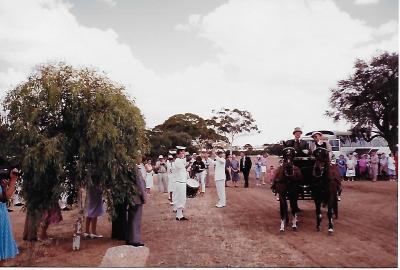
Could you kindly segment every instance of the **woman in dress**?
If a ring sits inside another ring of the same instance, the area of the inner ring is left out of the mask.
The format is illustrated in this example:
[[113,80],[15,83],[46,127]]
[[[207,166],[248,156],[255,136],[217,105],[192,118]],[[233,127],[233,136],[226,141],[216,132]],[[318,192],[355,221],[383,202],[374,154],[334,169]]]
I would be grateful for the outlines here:
[[344,180],[346,175],[346,158],[345,160],[344,155],[341,154],[339,157],[339,158],[336,163],[337,163],[337,164],[341,178],[343,179],[341,180]]
[[366,179],[367,175],[367,168],[368,170],[367,165],[368,163],[366,155],[364,153],[358,163],[360,176],[362,179]]
[[230,162],[231,174],[232,181],[234,185],[234,187],[238,187],[238,181],[240,180],[239,171],[239,162],[236,158],[236,155],[232,155],[232,158]]
[[[86,226],[85,230],[84,237],[97,238],[102,238],[102,235],[97,234],[97,219],[104,214],[103,200],[102,193],[102,189],[96,185],[88,186],[86,200],[85,214],[86,216]],[[91,228],[91,233],[90,231]]]
[[5,260],[10,258],[14,258],[19,252],[15,241],[13,237],[13,234],[9,216],[6,205],[7,199],[11,198],[15,191],[15,185],[18,177],[15,169],[11,172],[9,184],[4,180],[0,180],[0,226],[0,266],[2,266]]
[[352,154],[349,154],[349,156],[346,163],[347,170],[346,171],[346,177],[347,177],[349,181],[354,181],[355,173],[355,167],[357,163],[357,162],[354,158]]
[[146,174],[145,180],[146,184],[146,192],[149,194],[151,194],[151,188],[153,188],[153,174],[154,176],[153,166],[151,164],[151,159],[148,159],[144,167]]

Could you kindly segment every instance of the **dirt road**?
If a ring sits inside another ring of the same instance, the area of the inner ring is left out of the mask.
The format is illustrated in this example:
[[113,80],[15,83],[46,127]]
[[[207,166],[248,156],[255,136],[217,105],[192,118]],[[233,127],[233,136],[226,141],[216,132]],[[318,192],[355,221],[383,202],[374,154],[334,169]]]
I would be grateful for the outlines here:
[[[287,230],[283,233],[279,233],[279,219],[278,204],[268,186],[255,187],[253,178],[250,189],[227,187],[227,207],[220,209],[215,208],[216,198],[216,191],[214,187],[209,187],[204,197],[188,199],[185,215],[191,220],[184,222],[177,222],[165,194],[155,193],[145,206],[143,220],[143,239],[150,252],[148,266],[157,267],[334,267],[397,267],[397,182],[343,182],[344,190],[340,204],[340,217],[335,222],[335,231],[332,236],[328,236],[325,208],[321,232],[315,231],[315,220],[314,207],[312,201],[300,201],[299,205],[302,210],[298,231]],[[5,264],[11,266],[98,266],[107,248],[123,244],[123,242],[110,240],[111,226],[106,217],[99,220],[99,232],[104,235],[104,239],[83,241],[81,250],[77,252],[72,251],[72,240],[71,235],[73,223],[74,211],[64,212],[64,221],[50,227],[49,234],[56,239],[53,245],[47,246],[39,244],[28,244],[21,240],[24,214],[17,210],[10,214],[21,253],[17,258]]]

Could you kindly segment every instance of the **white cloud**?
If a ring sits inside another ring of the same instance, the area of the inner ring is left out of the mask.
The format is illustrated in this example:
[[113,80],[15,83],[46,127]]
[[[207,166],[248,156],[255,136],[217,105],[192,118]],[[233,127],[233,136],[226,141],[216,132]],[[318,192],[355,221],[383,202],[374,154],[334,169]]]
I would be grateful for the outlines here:
[[98,0],[96,1],[102,2],[108,5],[113,7],[116,6],[116,1],[114,0]]
[[380,2],[380,0],[355,0],[354,4],[359,5],[365,5],[376,4]]
[[51,60],[62,60],[75,65],[88,65],[106,71],[112,79],[127,85],[129,94],[134,97],[145,116],[149,127],[159,124],[174,113],[192,112],[208,118],[212,110],[227,106],[249,110],[255,117],[263,133],[239,138],[239,144],[273,142],[289,136],[294,126],[301,126],[304,130],[317,129],[343,129],[345,124],[336,125],[322,115],[327,108],[328,88],[335,86],[336,81],[350,74],[355,58],[369,58],[379,49],[397,50],[398,38],[393,21],[374,29],[342,12],[331,0],[287,1],[232,0],[206,15],[192,15],[174,29],[186,31],[195,38],[207,39],[219,49],[217,61],[207,62],[165,75],[158,75],[139,61],[128,45],[121,43],[116,32],[112,29],[104,30],[86,27],[79,24],[65,3],[56,0],[24,1],[0,1],[0,89],[8,89],[25,78],[34,65]]

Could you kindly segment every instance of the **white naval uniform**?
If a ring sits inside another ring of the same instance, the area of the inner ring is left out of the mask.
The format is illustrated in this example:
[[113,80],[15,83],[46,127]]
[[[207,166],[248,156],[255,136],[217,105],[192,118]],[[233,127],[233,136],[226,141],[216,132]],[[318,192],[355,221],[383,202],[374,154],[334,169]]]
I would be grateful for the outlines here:
[[186,191],[187,179],[186,162],[185,158],[182,159],[177,157],[172,166],[172,170],[173,172],[175,177],[174,177],[176,181],[174,190],[173,195],[175,194],[174,207],[177,211],[176,216],[179,219],[183,217],[183,209],[185,208],[186,200]]
[[173,181],[174,183],[172,169],[173,160],[172,162],[168,161],[167,160],[166,166],[167,164],[167,169],[168,185],[168,192],[173,192]]
[[205,170],[202,171],[200,176],[201,192],[205,192],[207,176],[209,173],[209,167],[212,162],[213,161],[209,158],[205,159],[202,159],[202,160],[205,165]]
[[219,200],[217,204],[215,205],[218,207],[222,207],[226,206],[226,200],[225,185],[226,177],[225,170],[225,166],[226,160],[217,156],[216,156],[214,161],[215,167],[215,175],[216,187]]

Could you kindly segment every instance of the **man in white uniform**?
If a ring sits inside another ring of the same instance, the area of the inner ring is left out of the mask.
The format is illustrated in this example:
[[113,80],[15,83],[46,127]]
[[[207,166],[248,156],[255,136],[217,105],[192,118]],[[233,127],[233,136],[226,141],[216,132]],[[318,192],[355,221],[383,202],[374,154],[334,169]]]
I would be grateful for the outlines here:
[[181,221],[189,220],[183,215],[183,209],[185,208],[186,200],[186,196],[187,174],[187,165],[185,157],[185,148],[177,145],[177,156],[175,160],[172,165],[172,171],[174,174],[176,182],[174,190],[173,195],[175,194],[174,209],[177,209],[176,216],[176,220]]
[[174,157],[170,154],[169,156],[168,154],[168,159],[166,163],[167,167],[167,171],[168,185],[167,190],[168,188],[168,193],[169,197],[168,198],[170,202],[170,204],[173,204],[172,200],[173,194],[173,185],[175,180],[173,179],[172,166],[172,165],[174,161]]
[[226,161],[224,157],[223,156],[223,151],[219,150],[218,149],[217,154],[217,156],[213,150],[213,154],[215,167],[215,179],[218,198],[219,200],[216,205],[217,208],[221,208],[226,206],[225,182],[226,181],[225,166]]
[[202,160],[205,165],[205,171],[204,169],[201,173],[200,179],[201,189],[201,194],[204,194],[205,192],[206,184],[207,180],[207,176],[209,173],[209,167],[211,162],[212,164],[212,161],[208,156],[207,152],[204,148],[201,153]]

